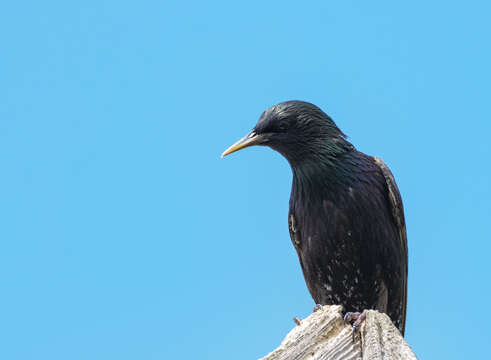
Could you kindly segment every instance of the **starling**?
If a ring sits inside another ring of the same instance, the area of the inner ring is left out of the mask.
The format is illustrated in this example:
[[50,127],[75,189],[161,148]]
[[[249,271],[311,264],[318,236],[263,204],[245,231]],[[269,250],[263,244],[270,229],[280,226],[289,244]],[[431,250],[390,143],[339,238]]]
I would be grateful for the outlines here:
[[226,150],[222,157],[248,146],[257,145],[268,146],[283,155],[288,161],[292,169],[293,179],[289,206],[288,223],[291,240],[296,250],[308,289],[316,304],[326,305],[341,304],[347,313],[347,318],[358,318],[353,313],[360,313],[367,309],[375,309],[387,314],[404,335],[407,297],[407,245],[404,215],[401,197],[391,171],[379,158],[370,156],[356,150],[330,117],[314,104],[301,101],[287,101],[271,107],[263,112],[253,130]]

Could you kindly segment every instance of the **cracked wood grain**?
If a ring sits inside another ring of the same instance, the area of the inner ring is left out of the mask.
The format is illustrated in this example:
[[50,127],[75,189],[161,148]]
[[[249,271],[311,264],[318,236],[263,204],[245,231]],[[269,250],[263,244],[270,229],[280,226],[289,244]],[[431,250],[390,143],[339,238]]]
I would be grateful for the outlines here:
[[324,306],[305,319],[288,334],[278,348],[260,360],[354,360],[358,359],[367,360],[418,360],[411,349],[387,315],[373,310],[368,311],[367,316],[359,332],[355,337],[355,342],[353,342],[351,326],[344,323],[341,306],[336,305],[332,306]]

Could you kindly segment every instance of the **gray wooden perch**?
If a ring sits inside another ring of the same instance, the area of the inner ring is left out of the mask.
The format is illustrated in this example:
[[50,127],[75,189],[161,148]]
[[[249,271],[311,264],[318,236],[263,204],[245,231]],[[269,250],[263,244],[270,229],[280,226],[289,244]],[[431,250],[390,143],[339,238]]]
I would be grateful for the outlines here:
[[355,336],[355,342],[353,342],[352,327],[344,323],[342,315],[342,306],[324,306],[299,323],[284,339],[280,346],[261,360],[326,360],[330,359],[345,360],[357,359],[368,360],[418,360],[411,349],[387,315],[373,310],[368,311],[367,316],[360,330]]

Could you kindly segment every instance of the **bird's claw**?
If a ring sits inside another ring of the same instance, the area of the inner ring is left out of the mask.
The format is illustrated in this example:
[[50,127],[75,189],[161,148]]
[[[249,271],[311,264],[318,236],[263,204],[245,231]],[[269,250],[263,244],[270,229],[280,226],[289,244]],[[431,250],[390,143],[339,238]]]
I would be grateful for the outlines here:
[[347,312],[344,316],[344,318],[343,319],[345,323],[351,323],[352,320],[357,319],[360,315],[360,313],[358,312]]
[[360,329],[363,322],[366,318],[366,311],[365,309],[362,313],[356,312],[347,312],[344,317],[344,322],[346,323],[350,323],[354,320],[352,324],[352,333],[353,341],[355,341],[355,335]]

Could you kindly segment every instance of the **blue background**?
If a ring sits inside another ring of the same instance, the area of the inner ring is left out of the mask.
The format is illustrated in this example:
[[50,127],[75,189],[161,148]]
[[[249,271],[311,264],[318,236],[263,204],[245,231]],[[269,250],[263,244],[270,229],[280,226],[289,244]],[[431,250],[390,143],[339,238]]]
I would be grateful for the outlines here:
[[406,338],[420,359],[488,358],[489,338],[491,205],[490,86],[491,80],[490,1],[417,1],[405,4],[388,1],[303,2],[162,2],[88,1],[78,4],[62,1],[19,1],[0,4],[0,207],[1,359],[255,359],[274,349],[293,326],[293,316],[307,317],[313,305],[287,232],[287,215],[291,176],[287,161],[267,148],[251,148],[222,160],[218,157],[227,146],[250,130],[263,110],[278,102],[296,98],[313,102],[329,113],[360,151],[382,157],[394,173],[405,203],[409,244],[409,294]]

